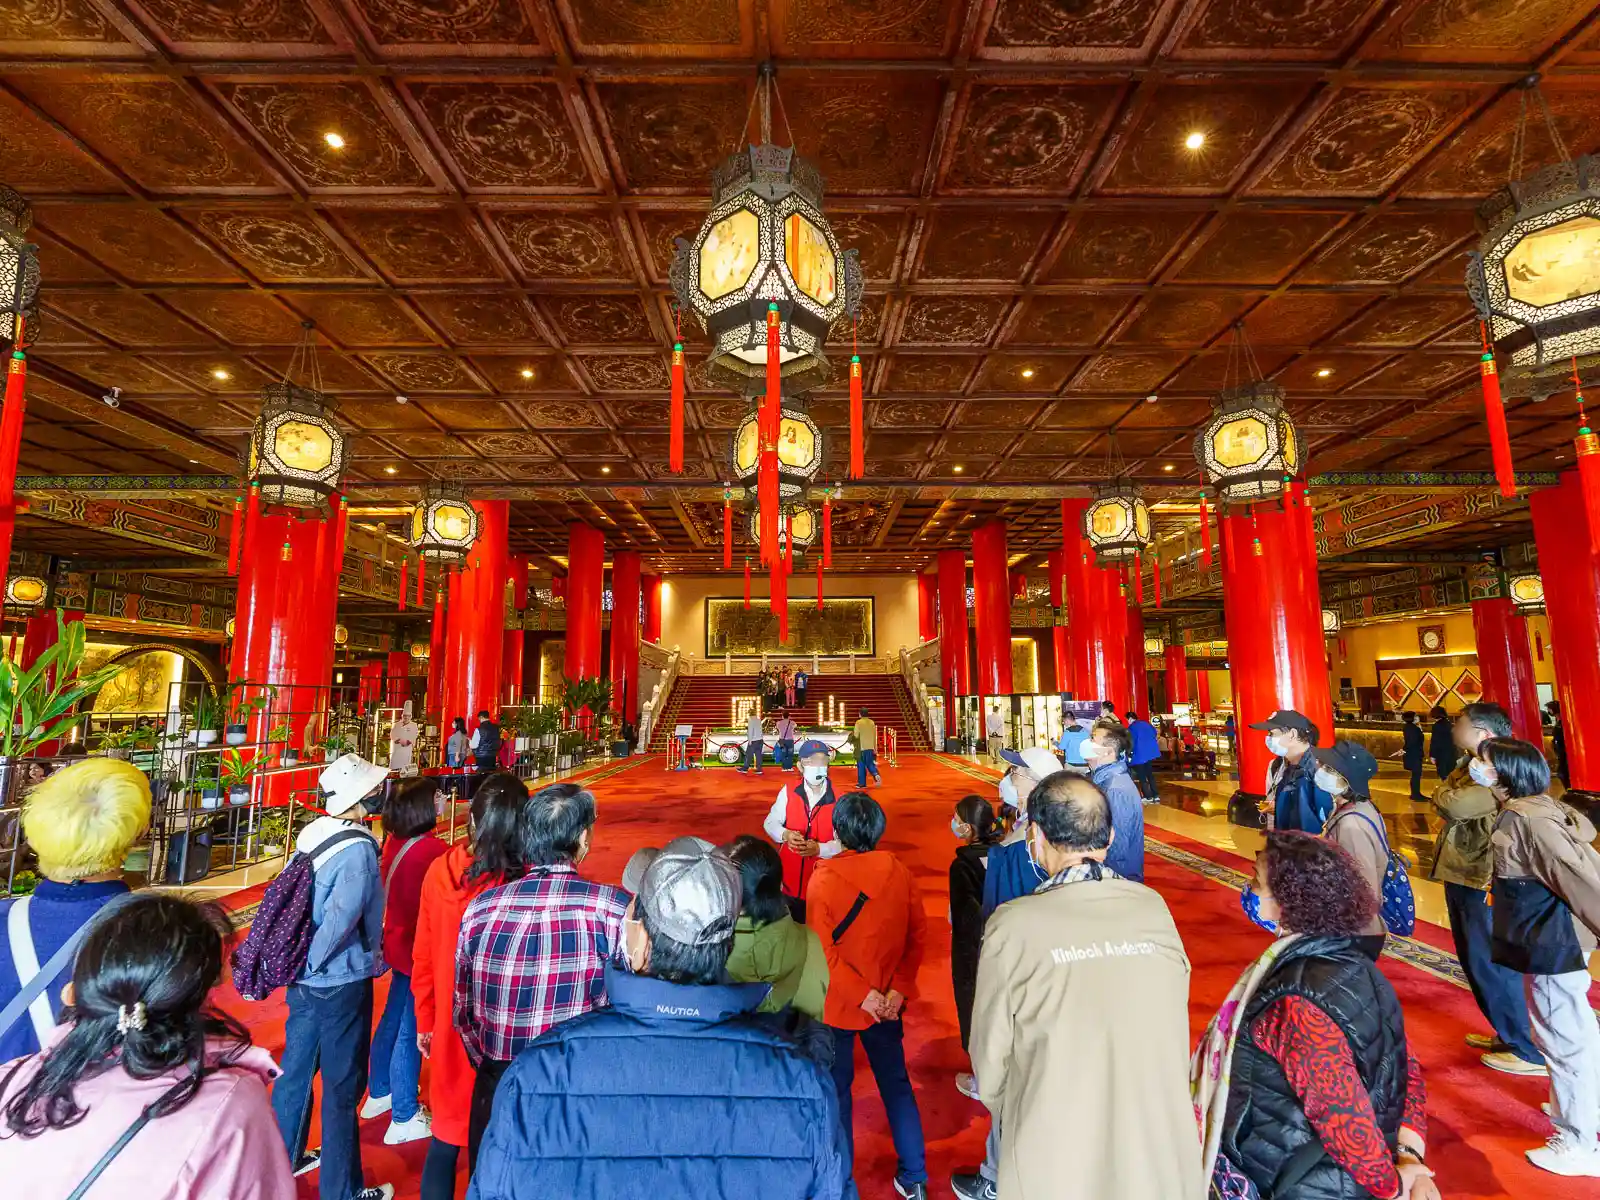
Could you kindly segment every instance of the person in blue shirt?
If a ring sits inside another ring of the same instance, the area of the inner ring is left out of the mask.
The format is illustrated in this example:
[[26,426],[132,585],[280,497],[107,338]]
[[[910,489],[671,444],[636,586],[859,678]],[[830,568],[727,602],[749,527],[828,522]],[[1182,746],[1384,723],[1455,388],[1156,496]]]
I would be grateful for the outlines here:
[[1129,759],[1132,775],[1145,802],[1158,802],[1159,796],[1154,764],[1162,756],[1156,729],[1150,721],[1140,718],[1131,710],[1126,713],[1126,728],[1131,744]]
[[1074,713],[1068,712],[1064,718],[1064,728],[1056,747],[1062,752],[1065,763],[1069,766],[1084,766],[1085,762],[1081,751],[1081,745],[1090,735],[1089,727]]
[[1334,806],[1333,798],[1314,784],[1315,756],[1310,753],[1319,743],[1320,732],[1317,726],[1296,710],[1276,710],[1264,721],[1250,724],[1250,729],[1265,733],[1268,749],[1276,756],[1268,771],[1262,810],[1267,819],[1267,827],[1276,830],[1294,830],[1320,834]]
[[1128,730],[1115,720],[1102,719],[1096,722],[1083,749],[1093,782],[1106,797],[1110,807],[1114,839],[1104,862],[1126,880],[1144,882],[1144,799],[1135,785],[1125,761],[1131,750],[1131,738]]
[[[22,832],[37,855],[41,880],[31,895],[0,902],[0,1008],[4,1007],[62,947],[110,901],[129,892],[120,870],[131,846],[145,835],[152,804],[148,778],[128,761],[92,757],[58,771],[32,789],[22,813]],[[61,990],[73,975],[70,963],[10,1029],[0,1030],[0,1063],[37,1053],[56,1024],[62,1007]]]

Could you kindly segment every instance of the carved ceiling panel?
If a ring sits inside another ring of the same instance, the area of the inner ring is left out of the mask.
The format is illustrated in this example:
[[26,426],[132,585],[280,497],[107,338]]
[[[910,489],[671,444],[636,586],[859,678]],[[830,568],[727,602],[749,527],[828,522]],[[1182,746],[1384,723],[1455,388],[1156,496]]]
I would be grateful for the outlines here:
[[12,42],[35,46],[39,43],[117,43],[122,41],[121,35],[88,0],[52,0],[48,3],[28,3],[8,6],[0,10],[0,43]]
[[934,393],[951,395],[960,393],[979,361],[975,356],[922,355],[898,354],[890,365],[887,385],[880,390],[892,393]]
[[216,43],[242,45],[254,43],[325,43],[331,40],[305,0],[236,0],[230,3],[219,3],[212,0],[139,0],[140,7],[159,33],[172,43]]
[[1153,389],[1171,374],[1183,360],[1184,355],[1173,353],[1149,353],[1112,352],[1098,354],[1090,358],[1067,385],[1067,390],[1074,392],[1143,392]]
[[499,211],[492,218],[525,279],[580,279],[598,281],[628,281],[632,274],[618,239],[617,230],[609,218],[597,212],[547,210]]
[[1186,345],[1203,344],[1215,337],[1237,318],[1257,298],[1247,293],[1227,292],[1167,292],[1153,295],[1130,322],[1121,329],[1117,340],[1122,343],[1144,343]]
[[483,392],[483,386],[473,378],[457,358],[441,354],[382,353],[362,355],[364,361],[399,390],[410,393],[433,392]]
[[1296,60],[1337,61],[1351,45],[1371,15],[1372,0],[1208,0],[1185,36],[1178,54],[1183,57],[1227,58],[1244,54]]
[[1049,282],[1144,282],[1150,280],[1200,218],[1201,214],[1182,211],[1120,211],[1098,212],[1085,211],[1073,223],[1061,252],[1043,274]]
[[[1264,146],[1268,137],[1304,100],[1310,89],[1306,84],[1288,83],[1259,85],[1193,86],[1168,85],[1157,89],[1140,114],[1134,126],[1120,137],[1116,162],[1101,188],[1107,192],[1137,192],[1205,194],[1222,193],[1237,181],[1242,171]],[[1186,141],[1193,133],[1203,136],[1203,143],[1196,149],[1187,148]]]
[[664,54],[680,56],[730,54],[750,39],[750,30],[738,0],[711,0],[687,6],[676,0],[558,0],[557,8],[576,48],[593,55],[619,51],[627,56]]
[[987,356],[972,389],[976,392],[1018,394],[1039,393],[1052,394],[1058,391],[1082,360],[1080,356],[1036,354],[1001,353]]
[[610,343],[648,343],[656,340],[648,319],[638,297],[631,295],[548,296],[540,304],[552,319],[555,327],[567,343],[605,344]]
[[296,310],[315,323],[319,331],[344,346],[357,347],[380,347],[388,345],[423,345],[433,340],[400,300],[383,293],[323,292],[286,292],[285,297]]
[[1290,292],[1268,298],[1250,312],[1244,319],[1245,331],[1252,343],[1259,345],[1308,345],[1319,340],[1371,302],[1370,296],[1320,292]]
[[1122,88],[1113,86],[1049,87],[977,84],[966,95],[961,130],[944,183],[945,190],[954,192],[998,190],[1068,192],[1075,186],[1100,135],[1113,113]]
[[[258,83],[223,83],[218,90],[265,143],[278,153],[306,187],[316,189],[371,189],[428,188],[432,183],[366,85],[354,82],[328,82],[312,84]],[[331,131],[343,140],[337,149],[326,138]]]
[[163,301],[227,342],[240,345],[291,344],[300,339],[301,321],[269,295],[253,291],[231,290],[175,290],[161,294]]
[[1391,213],[1377,215],[1350,231],[1315,260],[1301,275],[1302,281],[1318,283],[1394,283],[1407,278],[1425,266],[1431,259],[1475,233],[1472,213],[1465,212],[1422,215]]
[[1120,315],[1128,309],[1133,299],[1124,293],[1036,296],[1028,302],[1020,317],[1013,322],[1005,341],[1009,343],[1053,345],[1094,346],[1107,334]]
[[586,355],[578,360],[582,370],[600,391],[640,391],[657,392],[665,398],[670,387],[670,377],[666,360],[660,355]]
[[898,0],[894,3],[878,4],[856,0],[788,0],[773,7],[774,39],[785,56],[801,57],[847,53],[868,46],[876,53],[919,56],[938,54],[949,46],[964,6],[957,0]]
[[792,112],[805,114],[805,120],[795,125],[795,142],[801,153],[816,162],[833,194],[914,193],[919,187],[943,92],[943,86],[935,78],[828,73],[824,75],[794,73],[782,86],[783,95]]
[[921,400],[885,399],[868,404],[867,421],[871,426],[887,429],[920,428],[938,428],[950,414],[951,408],[950,403]]
[[[354,360],[327,348],[320,338],[316,364],[324,388],[339,396],[357,393],[376,393],[392,390]],[[293,365],[296,371],[291,381],[308,385],[311,381],[302,356],[296,363],[293,349],[261,352],[254,357],[277,379],[285,378]],[[398,423],[404,419],[403,406],[390,401],[393,409],[389,416]]]
[[1086,0],[1082,3],[1064,4],[1049,0],[999,0],[986,42],[990,48],[1020,51],[1057,50],[1067,57],[1089,59],[1128,56],[1142,49],[1153,35],[1158,16],[1169,6],[1161,0]]
[[1313,246],[1340,225],[1344,217],[1338,213],[1240,211],[1215,219],[1201,235],[1204,239],[1196,252],[1186,259],[1176,273],[1176,279],[1193,282],[1264,284],[1280,283]]
[[1425,0],[1391,22],[1378,36],[1372,51],[1385,57],[1423,61],[1450,61],[1466,57],[1473,61],[1525,63],[1554,42],[1580,18],[1582,8],[1561,0]]
[[544,340],[536,328],[523,297],[512,293],[447,292],[431,293],[417,297],[417,302],[423,313],[439,327],[450,340],[460,345],[543,344]]
[[85,293],[64,293],[55,297],[50,304],[51,311],[77,323],[82,328],[124,347],[210,344],[213,339],[147,298],[128,292],[89,292]]
[[392,280],[399,283],[456,282],[500,282],[504,278],[475,225],[453,210],[405,209],[358,210],[339,209],[338,221],[359,249]]
[[918,296],[909,301],[900,329],[900,342],[907,344],[984,344],[990,339],[1011,303],[1007,297],[953,296]]
[[[1401,190],[1408,196],[1482,196],[1502,186],[1512,175],[1516,131],[1525,96],[1520,90],[1505,95],[1456,137],[1449,140]],[[1551,117],[1569,153],[1589,153],[1600,147],[1600,132],[1594,120],[1597,95],[1592,89],[1566,89],[1547,85],[1542,88]],[[1535,117],[1527,126],[1522,158],[1525,164],[1553,162],[1561,156],[1551,144],[1547,127],[1535,104],[1528,104]]]
[[629,188],[640,190],[674,190],[701,193],[708,191],[710,172],[739,146],[743,137],[743,122],[749,110],[750,84],[742,80],[710,83],[604,83],[597,89],[618,159]]
[[259,210],[253,209],[182,209],[182,217],[258,278],[268,283],[317,283],[362,282],[369,278],[354,261],[310,216],[282,209]]
[[539,53],[537,32],[517,0],[355,0],[355,6],[377,42],[407,46],[430,47],[435,45],[464,46],[498,45],[517,48],[523,53]]
[[996,222],[992,213],[962,210],[944,213],[924,230],[922,259],[918,275],[923,280],[957,280],[961,279],[1012,280],[1023,274],[1039,252],[1040,245],[1058,220],[1054,213],[1021,211],[1011,214],[1006,222]]
[[120,204],[70,204],[36,208],[35,218],[39,225],[131,282],[144,283],[221,283],[241,281],[237,272],[194,238],[187,230],[156,210]]
[[1434,297],[1403,297],[1381,303],[1346,330],[1341,331],[1337,341],[1349,345],[1381,345],[1412,346],[1439,332],[1448,325],[1458,322],[1471,311],[1465,297],[1438,296]]
[[508,394],[557,391],[568,392],[575,391],[578,385],[559,356],[548,353],[527,353],[514,355],[472,354],[472,363],[497,392]]

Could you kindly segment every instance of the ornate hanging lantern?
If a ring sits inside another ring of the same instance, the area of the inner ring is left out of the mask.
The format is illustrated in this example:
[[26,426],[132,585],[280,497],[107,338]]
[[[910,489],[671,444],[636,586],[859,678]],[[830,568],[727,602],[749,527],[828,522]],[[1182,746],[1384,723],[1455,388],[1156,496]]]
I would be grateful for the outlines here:
[[333,638],[335,646],[343,646],[348,644],[349,640],[349,630],[344,624],[336,624],[334,628],[334,633]]
[[236,618],[231,617],[226,620],[224,631],[225,639],[232,641],[235,635],[236,623]]
[[434,481],[425,486],[420,500],[413,510],[408,533],[408,545],[424,560],[447,566],[462,562],[478,537],[479,515],[469,502],[463,485]]
[[[786,501],[801,494],[814,480],[823,462],[823,436],[817,425],[797,402],[783,404],[777,441],[778,474],[780,498]],[[753,409],[732,436],[732,460],[734,477],[745,490],[748,499],[754,500],[759,463],[759,413]]]
[[425,641],[416,641],[409,644],[409,654],[412,660],[428,660],[431,654],[431,645]]
[[28,575],[10,577],[5,584],[5,601],[9,604],[26,607],[41,605],[46,599],[48,588],[45,579]]
[[25,235],[31,224],[31,207],[17,191],[0,183],[0,328],[5,330],[5,340],[13,341],[17,318],[33,319],[41,277],[36,247],[27,242]]
[[1145,551],[1152,544],[1152,526],[1149,510],[1137,486],[1130,481],[1120,480],[1096,490],[1094,498],[1084,513],[1083,532],[1102,563],[1119,563],[1130,562]]
[[[259,488],[259,501],[301,507],[321,507],[338,489],[345,458],[344,436],[331,417],[337,402],[323,391],[312,322],[303,323],[303,336],[282,379],[262,388],[262,410],[252,429],[247,452],[245,477]],[[306,386],[291,381],[296,378],[307,379]]]
[[[778,545],[781,553],[786,551],[791,537],[796,551],[803,551],[814,545],[820,534],[820,527],[815,510],[803,503],[789,503],[784,505],[782,511],[786,520],[780,524]],[[747,531],[751,542],[759,546],[761,537],[759,514],[757,510],[751,509],[748,515]]]
[[1146,656],[1161,656],[1165,650],[1165,644],[1163,638],[1158,635],[1149,635],[1144,638],[1144,652]]
[[1543,609],[1545,601],[1545,591],[1541,575],[1536,572],[1526,572],[1510,576],[1507,581],[1507,591],[1517,609],[1522,613],[1535,612]]
[[1210,421],[1197,433],[1193,451],[1208,483],[1217,487],[1223,502],[1240,503],[1281,495],[1284,477],[1298,474],[1301,466],[1297,432],[1283,406],[1284,390],[1274,382],[1258,381],[1219,392],[1218,405]]
[[1342,629],[1342,615],[1339,609],[1331,607],[1323,607],[1321,611],[1321,620],[1323,633],[1327,636],[1337,635]]

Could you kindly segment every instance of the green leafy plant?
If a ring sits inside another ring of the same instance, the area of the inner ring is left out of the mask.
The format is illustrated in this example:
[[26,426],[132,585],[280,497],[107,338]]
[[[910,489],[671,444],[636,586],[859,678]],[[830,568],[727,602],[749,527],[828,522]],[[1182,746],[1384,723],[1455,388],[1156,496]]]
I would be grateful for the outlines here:
[[567,714],[575,716],[585,710],[597,717],[610,710],[613,692],[612,680],[602,677],[586,677],[575,680],[563,676],[563,683],[561,707]]
[[0,658],[0,754],[12,757],[27,756],[45,742],[59,737],[85,717],[69,715],[75,706],[98,691],[123,671],[121,665],[111,664],[87,673],[80,673],[86,645],[86,630],[82,621],[69,623],[57,612],[58,641],[44,651],[26,671],[16,662]]
[[231,724],[246,724],[251,716],[266,709],[277,696],[277,686],[257,684],[249,680],[237,680],[230,683],[226,690],[226,706]]
[[194,730],[219,730],[223,725],[227,710],[225,698],[216,693],[207,685],[184,708]]
[[121,727],[107,730],[100,734],[97,743],[97,748],[102,751],[123,750],[147,750],[156,747],[157,733],[154,727],[130,725],[126,725]]
[[246,753],[236,750],[229,750],[222,753],[220,767],[220,783],[224,790],[246,785],[254,774],[264,763],[264,756],[254,752]]

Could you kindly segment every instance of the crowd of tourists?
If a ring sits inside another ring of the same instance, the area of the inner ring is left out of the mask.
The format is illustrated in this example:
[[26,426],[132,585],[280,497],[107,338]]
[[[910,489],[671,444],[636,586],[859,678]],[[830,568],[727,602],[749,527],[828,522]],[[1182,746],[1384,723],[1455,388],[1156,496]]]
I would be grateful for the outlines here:
[[[1242,901],[1250,918],[1275,933],[1193,1045],[1188,1028],[1190,962],[1167,903],[1144,879],[1144,800],[1128,765],[1135,739],[1108,713],[1075,740],[1076,762],[1037,747],[1004,751],[998,806],[980,794],[962,797],[951,816],[950,979],[968,1070],[945,1082],[910,1079],[905,1029],[926,1018],[924,955],[933,932],[916,876],[884,843],[892,816],[864,789],[836,794],[822,743],[802,742],[760,829],[721,846],[688,834],[632,854],[618,887],[587,878],[582,864],[606,835],[593,793],[570,781],[531,791],[509,772],[487,772],[472,796],[466,840],[440,838],[433,780],[385,787],[386,771],[348,754],[322,772],[323,814],[298,833],[295,857],[269,888],[242,943],[215,909],[124,887],[119,865],[150,819],[150,787],[131,764],[97,758],[62,770],[29,793],[22,823],[44,875],[33,896],[0,906],[11,949],[0,964],[0,1170],[34,1196],[290,1200],[295,1176],[315,1172],[323,1200],[387,1200],[395,1190],[363,1169],[361,1121],[385,1120],[385,1143],[428,1142],[420,1188],[425,1200],[455,1198],[463,1154],[475,1200],[545,1197],[855,1197],[852,1089],[859,1042],[888,1116],[898,1195],[921,1200],[931,1188],[918,1088],[955,1086],[990,1112],[985,1159],[950,1180],[960,1198],[1434,1198],[1425,1088],[1396,994],[1376,962],[1401,921],[1395,859],[1369,792],[1377,764],[1353,742],[1323,748],[1314,723],[1285,710],[1254,727],[1273,750],[1264,846]],[[1553,798],[1543,749],[1515,738],[1501,708],[1470,704],[1453,723],[1458,760],[1433,796],[1444,822],[1432,871],[1446,885],[1459,956],[1493,1034],[1469,1037],[1494,1069],[1550,1075],[1553,1136],[1526,1157],[1554,1174],[1600,1177],[1600,1031],[1587,1005],[1587,958],[1600,928],[1600,864],[1589,823]],[[231,956],[233,985],[248,1003],[286,990],[288,1017],[281,1065],[212,1000]],[[375,980],[388,974],[387,995],[374,1025]],[[320,1148],[306,1149],[320,1109]],[[365,825],[382,815],[381,845]]]

